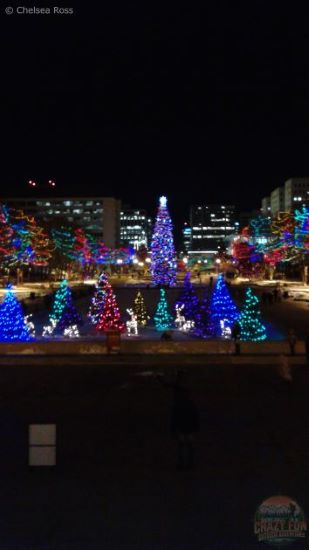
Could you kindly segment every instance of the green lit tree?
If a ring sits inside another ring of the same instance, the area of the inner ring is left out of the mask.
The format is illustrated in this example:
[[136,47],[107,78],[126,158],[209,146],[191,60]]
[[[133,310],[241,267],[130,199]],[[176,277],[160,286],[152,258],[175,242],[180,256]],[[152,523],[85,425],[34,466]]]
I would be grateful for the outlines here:
[[142,326],[146,326],[147,323],[150,318],[147,314],[145,303],[143,296],[140,291],[138,291],[134,301],[133,310],[133,311],[136,316],[138,325]]

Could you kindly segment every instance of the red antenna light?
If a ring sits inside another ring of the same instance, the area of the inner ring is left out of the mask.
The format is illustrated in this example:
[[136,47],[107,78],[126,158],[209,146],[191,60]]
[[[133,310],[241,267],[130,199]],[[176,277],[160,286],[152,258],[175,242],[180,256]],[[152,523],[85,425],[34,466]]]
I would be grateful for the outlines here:
[[53,180],[49,180],[48,183],[50,186],[55,187],[56,185],[56,184]]
[[29,180],[28,184],[33,187],[37,186],[36,185],[36,182],[35,182],[31,180]]

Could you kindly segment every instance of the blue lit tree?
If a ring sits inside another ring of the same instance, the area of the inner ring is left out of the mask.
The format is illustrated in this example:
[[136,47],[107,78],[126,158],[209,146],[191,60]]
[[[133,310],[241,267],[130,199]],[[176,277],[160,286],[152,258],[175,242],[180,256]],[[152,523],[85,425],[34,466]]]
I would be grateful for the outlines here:
[[23,314],[21,306],[13,292],[12,285],[7,285],[6,292],[3,301],[0,306],[0,341],[29,341],[33,339],[30,334],[30,331]]
[[185,276],[184,286],[176,302],[175,307],[178,306],[179,308],[183,307],[181,312],[185,319],[195,321],[196,316],[199,308],[199,300],[191,282],[191,273],[187,272]]
[[173,228],[167,205],[167,200],[164,196],[160,197],[160,202],[151,244],[151,272],[153,282],[157,285],[172,286],[176,284],[176,262],[173,235]]
[[238,320],[241,328],[240,337],[241,341],[262,341],[266,339],[266,330],[264,326],[261,321],[261,312],[259,306],[259,300],[257,296],[252,292],[251,288],[246,289],[246,296],[245,301]]
[[203,338],[209,336],[210,330],[210,313],[211,291],[207,289],[199,305],[197,313],[195,319],[195,326],[194,331],[195,335]]
[[166,294],[164,289],[160,289],[160,297],[155,314],[154,319],[156,330],[160,331],[169,330],[172,326],[172,316],[168,310],[168,305],[166,299]]
[[231,297],[222,273],[220,274],[217,279],[211,300],[210,307],[209,327],[209,331],[212,336],[219,337],[224,336],[224,330],[228,329],[232,329],[233,324],[238,320],[239,315],[236,307]]

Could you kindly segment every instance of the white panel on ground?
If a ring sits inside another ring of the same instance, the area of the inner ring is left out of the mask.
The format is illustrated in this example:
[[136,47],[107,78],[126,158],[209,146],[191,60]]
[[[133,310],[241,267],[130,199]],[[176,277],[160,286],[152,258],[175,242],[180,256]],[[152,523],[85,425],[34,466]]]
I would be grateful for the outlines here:
[[56,466],[56,446],[33,446],[29,448],[29,466]]
[[56,445],[56,424],[29,424],[29,445]]

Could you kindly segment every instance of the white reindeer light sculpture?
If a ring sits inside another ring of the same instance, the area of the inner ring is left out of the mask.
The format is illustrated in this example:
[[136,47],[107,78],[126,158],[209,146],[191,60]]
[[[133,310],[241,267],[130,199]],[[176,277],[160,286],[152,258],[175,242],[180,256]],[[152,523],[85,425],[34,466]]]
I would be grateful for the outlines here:
[[176,308],[176,315],[175,324],[177,328],[177,329],[182,330],[182,328],[184,325],[186,321],[185,317],[181,313],[184,308],[184,305],[178,306],[180,305],[176,305],[175,310]]
[[138,328],[137,317],[134,313],[132,309],[128,309],[125,311],[127,311],[131,318],[130,320],[126,322],[127,331],[127,335],[129,336],[133,335],[137,336],[138,334]]

